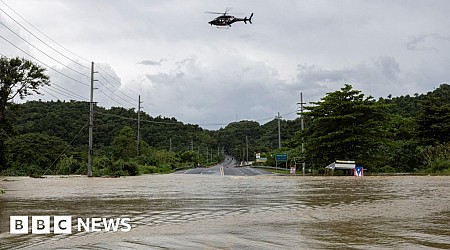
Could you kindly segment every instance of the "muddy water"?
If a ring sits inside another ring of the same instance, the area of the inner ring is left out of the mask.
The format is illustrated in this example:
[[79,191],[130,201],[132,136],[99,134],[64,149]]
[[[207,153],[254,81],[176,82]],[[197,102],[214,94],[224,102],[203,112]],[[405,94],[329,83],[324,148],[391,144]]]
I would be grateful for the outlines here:
[[[18,177],[1,177],[0,186],[6,190],[6,194],[0,196],[0,248],[35,249],[168,249],[378,249],[450,249],[450,177],[413,177],[409,176],[393,177],[303,177],[275,176],[241,177],[172,174],[168,175],[151,175],[113,179],[80,177],[35,179]],[[131,218],[132,229],[128,232],[78,232],[75,224],[71,235],[13,235],[9,233],[9,219],[10,215],[69,215],[75,218],[105,217],[110,218]]]

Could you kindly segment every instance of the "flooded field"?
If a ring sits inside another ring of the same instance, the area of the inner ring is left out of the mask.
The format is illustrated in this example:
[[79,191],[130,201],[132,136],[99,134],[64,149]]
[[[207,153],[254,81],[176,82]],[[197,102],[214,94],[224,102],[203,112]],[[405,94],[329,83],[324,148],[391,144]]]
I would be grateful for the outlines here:
[[[72,177],[68,178],[52,177],[41,179],[34,179],[26,177],[1,177],[0,186],[7,192],[0,196],[0,248],[5,249],[124,249],[332,249],[450,249],[450,177],[428,176],[417,177],[409,176],[371,177],[300,177],[278,176],[239,177],[210,175],[151,175],[113,179],[101,178]],[[46,215],[44,216],[67,215],[74,217],[72,234],[29,234],[15,235],[9,233],[9,216],[27,216]],[[131,231],[125,232],[101,231],[97,232],[77,231],[76,218],[94,218],[130,218]]]

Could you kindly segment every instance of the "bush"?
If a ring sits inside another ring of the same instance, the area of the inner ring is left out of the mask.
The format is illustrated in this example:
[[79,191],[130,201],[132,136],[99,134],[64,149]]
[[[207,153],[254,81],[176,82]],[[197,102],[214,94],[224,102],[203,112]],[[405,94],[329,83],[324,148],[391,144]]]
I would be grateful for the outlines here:
[[393,173],[397,171],[392,167],[390,166],[385,166],[379,170],[381,171],[379,172],[386,173]]
[[142,165],[138,165],[138,173],[141,174],[148,174],[157,173],[157,168],[154,166]]
[[145,174],[162,173],[170,173],[172,170],[170,166],[158,167],[154,166],[150,166],[144,165],[146,166],[138,165],[138,173],[141,174]]
[[123,165],[123,171],[125,171],[129,174],[128,175],[132,176],[136,176],[138,173],[138,165],[136,163],[132,162],[125,162]]
[[38,166],[33,164],[32,165],[19,163],[18,162],[14,162],[12,166],[1,173],[1,175],[10,176],[39,176],[43,174],[43,170]]
[[73,158],[73,156],[68,157],[64,154],[60,159],[57,165],[57,170],[56,168],[55,174],[58,174],[67,175],[79,172],[80,169],[84,170],[86,168],[86,172],[83,173],[86,174],[87,170],[88,169],[83,166],[87,164],[83,162],[81,162]]
[[446,159],[437,159],[431,163],[431,170],[434,172],[440,172],[445,170],[449,170],[450,168],[450,160]]

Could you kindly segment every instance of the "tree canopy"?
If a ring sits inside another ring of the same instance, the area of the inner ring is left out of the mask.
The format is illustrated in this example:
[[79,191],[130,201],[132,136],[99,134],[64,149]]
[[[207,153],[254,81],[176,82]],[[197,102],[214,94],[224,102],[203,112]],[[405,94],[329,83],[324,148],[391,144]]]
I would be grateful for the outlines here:
[[[318,101],[305,108],[305,131],[301,131],[300,120],[280,120],[282,149],[278,149],[278,120],[274,119],[264,124],[253,121],[238,121],[216,131],[208,131],[196,125],[182,123],[174,118],[153,117],[141,111],[141,153],[137,157],[136,142],[137,137],[136,110],[119,107],[106,108],[98,106],[94,111],[94,154],[93,165],[94,175],[133,175],[141,173],[168,172],[181,167],[213,164],[220,161],[222,151],[238,160],[246,159],[247,144],[249,160],[255,160],[255,153],[259,153],[269,160],[264,164],[275,165],[274,155],[278,153],[289,153],[289,159],[299,157],[306,162],[306,167],[314,173],[335,160],[355,160],[371,172],[412,172],[416,171],[443,172],[450,168],[449,145],[450,109],[448,96],[449,85],[443,84],[438,88],[426,94],[375,99],[348,85],[336,91],[328,93]],[[70,101],[30,101],[13,106],[15,111],[8,107],[5,113],[12,128],[3,136],[7,139],[5,155],[9,166],[3,174],[28,174],[48,169],[48,173],[85,174],[87,170],[87,124],[89,107],[88,102]],[[55,164],[51,163],[70,144]],[[306,152],[302,153],[301,146],[303,138]]]
[[307,155],[308,160],[323,166],[335,161],[336,160],[357,160],[361,162],[369,163],[373,157],[373,153],[378,151],[386,136],[383,125],[387,118],[387,105],[376,102],[371,96],[365,98],[361,91],[352,89],[352,85],[346,85],[338,91],[329,93],[318,102],[313,102],[311,106],[305,108],[310,111],[305,114],[311,118],[311,123],[305,132]]
[[6,167],[5,154],[5,142],[8,136],[11,132],[11,128],[6,119],[6,108],[11,105],[13,100],[16,98],[24,99],[25,97],[34,93],[39,93],[39,88],[45,85],[49,85],[49,78],[45,73],[45,68],[42,67],[26,59],[17,57],[9,59],[9,58],[2,56],[0,59],[0,170],[5,169]]

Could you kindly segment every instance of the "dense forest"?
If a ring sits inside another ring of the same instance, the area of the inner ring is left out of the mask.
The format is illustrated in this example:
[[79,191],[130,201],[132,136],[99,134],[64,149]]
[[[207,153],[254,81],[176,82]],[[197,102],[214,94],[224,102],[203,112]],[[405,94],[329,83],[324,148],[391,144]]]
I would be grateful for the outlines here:
[[[323,172],[325,166],[336,160],[353,160],[371,173],[392,172],[450,173],[450,85],[444,83],[429,93],[375,99],[346,84],[341,89],[328,93],[318,101],[308,104],[301,116],[305,126],[302,131],[301,118],[292,121],[275,119],[263,125],[253,121],[234,122],[216,131],[205,130],[197,125],[181,123],[174,118],[152,117],[140,111],[140,126],[138,138],[138,115],[136,110],[119,107],[108,108],[94,107],[93,151],[88,151],[88,128],[89,103],[78,101],[30,101],[19,104],[14,102],[15,98],[24,99],[34,93],[39,94],[40,88],[50,84],[50,79],[45,74],[45,69],[25,59],[0,57],[0,174],[40,176],[46,174],[87,174],[88,152],[93,152],[93,174],[97,176],[114,176],[169,172],[181,168],[213,165],[222,160],[225,155],[230,155],[241,161],[254,161],[256,152],[268,160],[262,164],[274,166],[276,153],[288,153],[287,167],[305,163],[307,173],[318,174]],[[281,130],[281,146],[278,139],[278,130]]]
[[[229,124],[226,128],[215,131],[208,131],[196,125],[181,123],[174,118],[152,117],[142,111],[140,115],[140,132],[141,144],[138,156],[137,147],[137,110],[114,107],[110,109],[94,107],[94,159],[93,166],[95,175],[122,175],[133,174],[122,170],[126,168],[133,168],[132,172],[140,173],[169,172],[176,168],[211,165],[220,161],[226,154],[235,156],[238,160],[244,160],[244,151],[249,144],[249,159],[254,159],[254,151],[269,152],[278,145],[277,121],[274,120],[262,126],[254,121],[242,121]],[[10,175],[75,174],[85,174],[87,170],[89,103],[76,101],[52,101],[48,102],[38,101],[30,101],[11,106],[6,113],[12,126],[12,132],[6,141],[6,158],[9,166],[3,169],[3,174]],[[299,128],[299,121],[280,121],[283,133],[282,140],[290,139]]]

